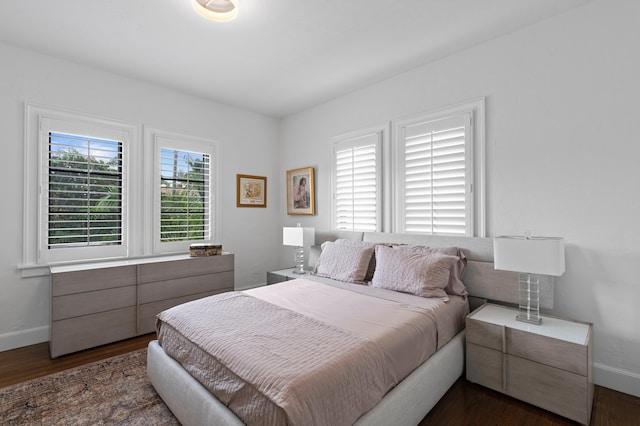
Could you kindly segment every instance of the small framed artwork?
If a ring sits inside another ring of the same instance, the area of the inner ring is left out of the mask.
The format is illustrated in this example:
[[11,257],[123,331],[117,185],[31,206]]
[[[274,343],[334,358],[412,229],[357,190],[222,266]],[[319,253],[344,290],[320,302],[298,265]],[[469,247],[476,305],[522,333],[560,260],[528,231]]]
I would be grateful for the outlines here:
[[313,167],[307,167],[305,168],[287,170],[286,175],[287,199],[287,214],[292,215],[315,215],[315,199],[314,176],[314,171]]
[[237,207],[257,207],[266,208],[267,192],[267,177],[237,174]]

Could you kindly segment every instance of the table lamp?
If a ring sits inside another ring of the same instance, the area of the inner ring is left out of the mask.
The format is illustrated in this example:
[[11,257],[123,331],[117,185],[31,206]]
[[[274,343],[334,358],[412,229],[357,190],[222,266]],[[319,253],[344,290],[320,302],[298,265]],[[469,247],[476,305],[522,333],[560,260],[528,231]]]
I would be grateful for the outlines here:
[[315,244],[315,228],[301,227],[299,223],[297,227],[283,227],[283,245],[288,246],[296,246],[295,259],[295,268],[292,272],[296,274],[305,274],[304,265],[304,247]]
[[519,312],[516,318],[517,320],[539,325],[542,321],[539,314],[540,275],[561,276],[565,270],[564,243],[562,238],[550,237],[533,237],[528,236],[500,236],[494,238],[494,269],[519,272]]

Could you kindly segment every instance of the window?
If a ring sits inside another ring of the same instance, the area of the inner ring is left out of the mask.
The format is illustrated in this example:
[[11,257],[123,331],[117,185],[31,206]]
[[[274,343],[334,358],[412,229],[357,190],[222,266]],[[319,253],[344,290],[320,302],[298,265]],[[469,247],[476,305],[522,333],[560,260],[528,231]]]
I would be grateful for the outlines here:
[[430,113],[394,121],[394,145],[390,148],[387,140],[388,126],[367,129],[332,138],[332,229],[354,231],[376,231],[441,235],[484,236],[484,99],[480,98]]
[[122,245],[122,203],[123,181],[122,156],[123,142],[68,134],[49,132],[48,197],[48,249],[75,247]]
[[382,141],[385,133],[383,129],[373,129],[341,136],[334,138],[333,145],[333,169],[332,173],[333,187],[333,219],[334,229],[353,231],[381,231],[381,157]]
[[147,140],[152,141],[155,154],[153,198],[149,203],[159,206],[154,212],[153,241],[154,253],[162,253],[186,250],[191,242],[201,242],[212,241],[216,233],[214,198],[216,194],[215,176],[216,172],[216,146],[214,142],[149,129]]
[[[129,180],[128,169],[131,140],[135,137],[135,128],[123,123],[89,117],[28,108],[29,122],[35,121],[37,127],[30,137],[26,153],[26,159],[39,158],[40,168],[32,174],[33,166],[27,167],[25,181],[25,258],[37,264],[128,256],[129,251],[128,220]],[[29,228],[30,223],[38,223],[37,229]],[[29,182],[35,182],[34,186],[29,187]]]
[[138,138],[143,133],[140,125],[26,104],[24,188],[24,235],[22,276],[34,276],[48,273],[47,265],[65,262],[79,262],[186,252],[191,242],[213,242],[218,234],[216,197],[217,145],[211,141],[145,129],[144,142]]
[[482,100],[462,105],[432,114],[402,120],[396,124],[396,226],[397,232],[439,235],[462,235],[473,236],[484,232],[482,225],[483,219],[475,216],[477,204],[482,204],[483,198],[480,194],[476,195],[478,185],[474,185],[477,176],[481,176],[481,161],[477,175],[475,153],[484,151],[477,139],[481,139],[481,132],[473,126],[482,122]]
[[209,239],[209,221],[207,220],[209,208],[208,184],[210,156],[206,154],[183,151],[177,149],[161,148],[160,171],[161,178],[160,193],[160,242],[199,240]]

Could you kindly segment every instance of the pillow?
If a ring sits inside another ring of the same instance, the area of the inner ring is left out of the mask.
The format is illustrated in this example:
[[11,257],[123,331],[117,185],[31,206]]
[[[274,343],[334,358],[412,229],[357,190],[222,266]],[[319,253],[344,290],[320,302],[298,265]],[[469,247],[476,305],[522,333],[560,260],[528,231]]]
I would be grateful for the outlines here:
[[445,301],[450,300],[445,290],[448,282],[451,268],[459,257],[436,253],[424,253],[417,250],[404,250],[379,245],[375,247],[376,259],[376,268],[371,286],[414,294],[424,297],[440,298]]
[[445,291],[449,294],[466,297],[468,292],[462,280],[467,263],[466,255],[457,247],[432,247],[420,246],[398,245],[394,245],[394,248],[405,250],[411,250],[426,254],[437,253],[458,257],[458,259],[453,265],[450,270],[450,275]]
[[[342,239],[338,239],[334,241],[337,244],[349,245],[355,247],[369,247],[375,249],[376,244],[372,243],[354,240]],[[375,251],[370,260],[364,279],[365,282],[370,282],[372,279],[374,274],[376,262],[375,257]]]
[[326,277],[342,281],[358,283],[363,283],[369,263],[374,251],[373,247],[369,247],[331,242],[326,242],[322,244],[322,251],[316,265],[315,274],[319,276]]

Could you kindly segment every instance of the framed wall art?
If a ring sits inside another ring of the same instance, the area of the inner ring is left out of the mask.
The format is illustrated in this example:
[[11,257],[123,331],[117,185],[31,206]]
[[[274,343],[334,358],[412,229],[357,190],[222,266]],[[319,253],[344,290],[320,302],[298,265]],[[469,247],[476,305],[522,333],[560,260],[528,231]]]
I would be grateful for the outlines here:
[[315,215],[315,200],[314,167],[307,167],[305,168],[287,170],[286,175],[287,201],[287,214],[292,215]]
[[237,174],[237,207],[257,207],[266,208],[267,196],[267,177]]

